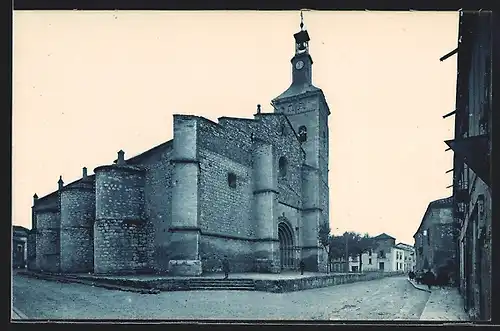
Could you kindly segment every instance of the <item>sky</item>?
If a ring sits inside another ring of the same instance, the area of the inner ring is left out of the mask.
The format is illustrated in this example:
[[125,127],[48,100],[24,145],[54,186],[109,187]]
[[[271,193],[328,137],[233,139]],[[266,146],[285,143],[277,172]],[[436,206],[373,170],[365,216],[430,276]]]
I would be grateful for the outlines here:
[[[223,116],[253,118],[258,103],[264,112],[272,112],[270,101],[289,87],[291,80],[291,59],[294,53],[293,34],[299,31],[300,15],[298,11],[266,12],[253,11],[145,12],[123,11],[15,11],[13,17],[13,201],[12,206],[13,224],[31,228],[31,209],[34,193],[41,197],[56,190],[59,176],[67,183],[80,179],[84,165],[92,175],[94,167],[112,163],[122,148],[126,159],[173,138],[173,114],[191,114],[205,117],[214,121]],[[403,243],[414,244],[413,236],[430,201],[450,196],[452,179],[452,152],[445,152],[444,140],[453,139],[453,119],[441,116],[455,109],[456,55],[440,63],[439,58],[457,47],[458,12],[353,12],[305,11],[303,20],[310,36],[310,52],[313,59],[313,83],[323,90],[331,111],[329,118],[330,140],[330,224],[333,234],[353,231],[375,235],[385,232]]]

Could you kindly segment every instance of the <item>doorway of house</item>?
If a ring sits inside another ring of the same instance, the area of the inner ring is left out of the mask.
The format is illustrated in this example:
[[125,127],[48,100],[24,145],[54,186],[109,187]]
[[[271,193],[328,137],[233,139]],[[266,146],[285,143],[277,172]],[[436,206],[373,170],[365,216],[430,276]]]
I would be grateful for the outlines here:
[[379,262],[379,270],[382,271],[385,269],[385,265],[384,262]]

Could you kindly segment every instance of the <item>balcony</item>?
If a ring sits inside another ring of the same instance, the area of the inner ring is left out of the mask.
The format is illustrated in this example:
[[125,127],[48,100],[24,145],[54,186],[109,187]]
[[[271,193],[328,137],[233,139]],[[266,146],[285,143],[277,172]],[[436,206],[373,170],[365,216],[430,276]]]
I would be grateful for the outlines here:
[[469,166],[477,175],[480,178],[489,186],[491,185],[490,174],[490,155],[489,136],[485,134],[481,135],[444,141],[463,162]]

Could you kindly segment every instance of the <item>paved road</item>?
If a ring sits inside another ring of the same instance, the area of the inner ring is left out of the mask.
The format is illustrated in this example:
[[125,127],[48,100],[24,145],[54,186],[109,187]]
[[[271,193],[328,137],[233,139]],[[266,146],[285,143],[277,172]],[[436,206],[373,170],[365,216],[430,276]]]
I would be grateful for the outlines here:
[[13,305],[31,319],[258,319],[346,320],[367,319],[375,320],[418,319],[422,313],[430,293],[415,289],[404,277],[390,277],[382,279],[334,286],[297,292],[278,294],[254,291],[205,291],[163,292],[159,294],[143,294],[111,290],[79,284],[68,284],[41,280],[15,275],[13,283]]

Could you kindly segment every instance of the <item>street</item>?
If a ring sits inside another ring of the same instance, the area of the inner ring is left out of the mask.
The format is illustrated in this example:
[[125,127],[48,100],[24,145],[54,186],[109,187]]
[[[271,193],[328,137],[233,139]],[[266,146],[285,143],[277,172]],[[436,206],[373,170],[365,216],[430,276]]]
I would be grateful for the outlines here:
[[419,318],[429,297],[429,293],[415,289],[405,277],[391,277],[375,280],[280,294],[252,291],[206,291],[162,292],[158,294],[143,294],[111,290],[79,284],[70,284],[41,280],[13,275],[13,305],[30,319],[213,319],[292,320],[406,320]]

